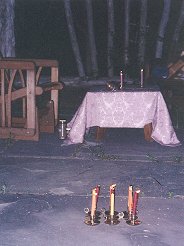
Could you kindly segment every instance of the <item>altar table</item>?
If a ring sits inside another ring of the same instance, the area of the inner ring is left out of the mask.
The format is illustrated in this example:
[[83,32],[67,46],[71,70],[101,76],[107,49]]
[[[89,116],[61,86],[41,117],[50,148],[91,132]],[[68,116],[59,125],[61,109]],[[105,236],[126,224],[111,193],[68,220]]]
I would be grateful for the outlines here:
[[160,91],[143,91],[121,91],[111,92],[107,91],[95,92],[87,92],[85,98],[72,119],[67,126],[70,130],[68,136],[68,140],[72,143],[82,143],[84,140],[84,136],[87,129],[95,126],[107,128],[144,128],[145,125],[152,123],[153,130],[151,135],[152,139],[159,143],[159,144],[172,147],[181,145],[175,133],[166,104]]

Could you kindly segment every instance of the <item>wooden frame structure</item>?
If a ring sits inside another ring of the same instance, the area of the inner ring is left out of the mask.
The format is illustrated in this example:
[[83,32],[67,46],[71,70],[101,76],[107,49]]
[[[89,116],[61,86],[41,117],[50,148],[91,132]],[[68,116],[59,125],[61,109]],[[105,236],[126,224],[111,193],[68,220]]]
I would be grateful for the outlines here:
[[[10,138],[25,140],[39,140],[39,131],[53,132],[58,122],[58,90],[62,90],[63,86],[59,81],[59,65],[56,60],[38,59],[18,59],[7,58],[0,60],[0,130],[0,138]],[[52,127],[50,129],[44,121],[47,121],[46,117],[42,117],[41,121],[39,115],[36,105],[36,97],[50,91],[50,99],[49,104],[50,110],[48,114],[52,123]],[[21,102],[21,117],[14,117],[12,103],[17,100]],[[49,70],[50,81],[42,82],[42,70],[45,68]],[[17,89],[16,82],[19,81],[19,85]]]

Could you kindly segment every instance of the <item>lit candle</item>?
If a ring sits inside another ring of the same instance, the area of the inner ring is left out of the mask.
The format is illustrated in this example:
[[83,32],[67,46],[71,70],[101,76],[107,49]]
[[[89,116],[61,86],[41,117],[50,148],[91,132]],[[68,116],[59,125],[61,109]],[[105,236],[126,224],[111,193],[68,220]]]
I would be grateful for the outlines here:
[[97,195],[98,195],[95,187],[93,190],[92,188],[92,197],[91,212],[91,217],[93,218],[95,215],[97,203]]
[[130,185],[128,191],[128,213],[132,213],[133,201],[133,187],[134,186]]
[[143,87],[144,79],[144,73],[142,68],[141,70],[141,87]]
[[134,216],[135,216],[137,211],[138,195],[139,197],[140,190],[136,190],[138,191],[135,191],[133,201],[133,213],[132,211],[133,215]]
[[114,184],[110,186],[110,216],[114,216],[115,202],[115,190],[116,184]]
[[124,88],[123,87],[123,73],[124,72],[120,71],[120,89]]

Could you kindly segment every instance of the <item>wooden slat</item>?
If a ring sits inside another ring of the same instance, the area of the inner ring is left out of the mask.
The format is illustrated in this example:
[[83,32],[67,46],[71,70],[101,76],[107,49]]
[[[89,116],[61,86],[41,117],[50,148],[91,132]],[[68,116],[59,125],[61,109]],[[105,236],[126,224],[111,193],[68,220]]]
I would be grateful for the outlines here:
[[16,70],[20,69],[25,70],[35,69],[35,64],[31,61],[17,60],[13,59],[15,60],[10,60],[2,59],[4,60],[0,60],[0,68],[5,69],[18,69]]
[[[55,125],[57,125],[58,121],[58,99],[59,95],[58,90],[52,90],[51,93],[51,99],[54,103],[54,109],[55,121]],[[52,67],[51,70],[51,82],[58,82],[59,80],[59,68],[57,67]]]
[[50,82],[52,83],[47,82],[49,83],[44,83],[39,86],[43,89],[44,92],[52,90],[62,90],[63,89],[63,85],[59,82]]
[[[20,99],[27,96],[27,88],[25,87],[23,88],[21,88],[17,90],[13,91],[12,90],[11,97],[11,101],[16,101],[14,100]],[[43,91],[42,87],[36,86],[35,90],[35,94],[38,95],[42,95],[42,94],[44,90]],[[5,98],[6,103],[8,99],[8,95],[6,93]],[[1,102],[2,98],[0,95],[0,100]]]
[[25,58],[27,59],[21,58],[3,58],[2,61],[11,61],[18,62],[18,63],[23,61],[24,62],[34,62],[36,66],[49,67],[58,67],[59,65],[58,61],[53,59],[34,59],[34,58],[29,59]]
[[5,107],[5,78],[4,69],[1,69],[1,123],[2,127],[5,127],[6,120]]
[[35,129],[23,128],[13,128],[15,127],[7,128],[8,127],[4,128],[0,127],[0,137],[2,138],[6,138],[12,136],[12,138],[18,135],[21,136],[34,136],[35,132]]
[[31,129],[35,129],[36,123],[36,108],[35,91],[35,71],[33,70],[28,70],[27,73],[27,127]]

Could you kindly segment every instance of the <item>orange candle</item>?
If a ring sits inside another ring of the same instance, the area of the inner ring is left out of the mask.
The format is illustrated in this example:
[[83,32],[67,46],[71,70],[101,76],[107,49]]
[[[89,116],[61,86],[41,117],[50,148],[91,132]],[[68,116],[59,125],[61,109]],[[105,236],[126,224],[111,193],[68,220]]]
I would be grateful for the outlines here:
[[115,190],[116,184],[114,184],[110,186],[110,216],[114,216],[115,204]]
[[100,191],[100,185],[97,185],[96,187],[97,199],[96,204],[98,201],[98,199]]
[[130,185],[128,191],[128,212],[131,213],[132,212],[133,202],[133,187],[134,186]]

